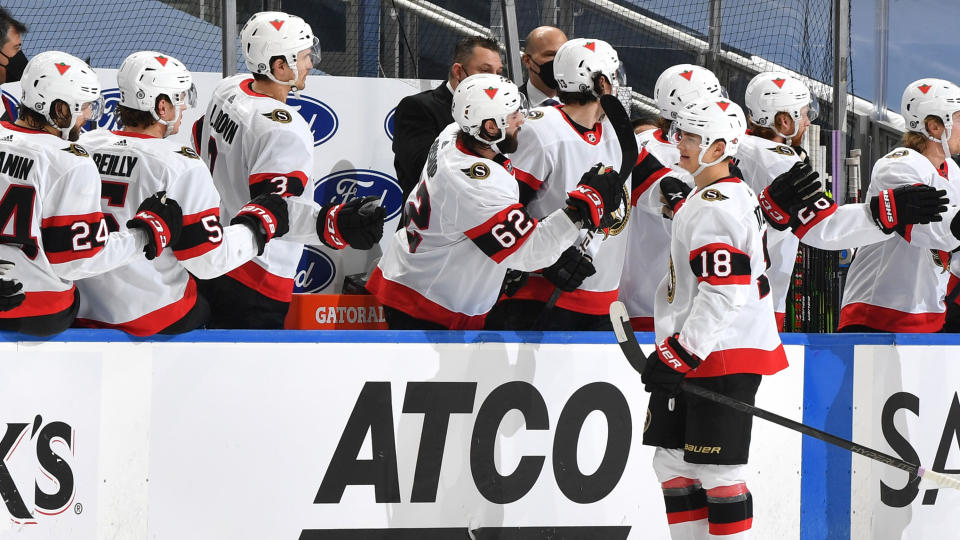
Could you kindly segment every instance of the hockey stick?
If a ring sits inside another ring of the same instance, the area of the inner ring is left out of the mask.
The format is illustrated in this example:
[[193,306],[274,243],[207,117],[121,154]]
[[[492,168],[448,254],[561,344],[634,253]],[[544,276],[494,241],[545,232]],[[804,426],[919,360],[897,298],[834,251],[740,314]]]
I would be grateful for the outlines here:
[[[922,467],[798,422],[705,388],[683,381],[681,387],[683,391],[730,407],[741,412],[746,413],[820,440],[887,465],[901,469],[941,486],[960,489],[960,479],[951,476],[926,469]],[[638,373],[642,373],[646,363],[646,356],[639,345],[630,323],[624,304],[616,300],[610,307],[610,318],[621,350],[629,363]]]
[[[603,94],[599,100],[602,109],[609,121],[619,143],[622,157],[620,167],[618,171],[621,184],[630,175],[636,163],[639,152],[632,124],[623,105],[615,95],[609,94]],[[555,288],[533,326],[534,329],[539,329],[554,307],[562,292],[559,288]],[[585,252],[586,248],[595,236],[595,230],[590,229],[578,247],[581,252]],[[628,206],[629,201],[625,201]]]

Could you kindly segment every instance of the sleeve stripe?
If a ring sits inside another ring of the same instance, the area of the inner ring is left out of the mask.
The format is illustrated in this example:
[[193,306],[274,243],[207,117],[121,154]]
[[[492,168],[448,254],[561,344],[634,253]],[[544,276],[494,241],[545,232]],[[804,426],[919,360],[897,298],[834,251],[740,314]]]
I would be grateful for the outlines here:
[[[742,251],[724,243],[711,243],[692,251],[690,255],[690,266],[699,283],[706,282],[713,285],[752,285],[751,272],[751,262],[749,256]],[[720,257],[721,253],[727,256]]]
[[[178,260],[187,260],[204,254],[221,245],[223,238],[222,226],[219,221],[219,208],[211,208],[200,212],[183,216],[183,227],[179,240],[172,251]],[[209,230],[204,224],[203,219],[214,215],[218,218],[212,222],[220,232]],[[217,241],[211,241],[211,234]]]
[[633,191],[631,195],[631,205],[635,206],[640,196],[654,185],[658,181],[671,170],[664,168],[657,171],[652,174],[638,186]]
[[266,180],[268,181],[278,177],[297,178],[301,180],[305,185],[306,181],[306,174],[301,171],[294,171],[286,173],[257,173],[249,175],[249,184],[252,185]]
[[726,243],[711,243],[702,246],[690,252],[690,260],[699,257],[700,253],[704,251],[712,252],[719,250],[725,250],[733,254],[737,254],[748,257],[746,253]]
[[[480,250],[497,263],[501,262],[521,247],[529,237],[531,232],[537,227],[538,221],[527,214],[526,209],[519,202],[503,209],[485,222],[463,233],[474,242]],[[496,234],[493,229],[497,229]]]
[[208,216],[213,215],[217,216],[218,220],[220,215],[220,208],[211,208],[192,214],[183,214],[183,226],[185,227],[196,223],[200,223],[202,219]]
[[65,227],[69,227],[78,222],[85,222],[89,224],[98,223],[104,218],[102,212],[87,213],[89,214],[55,216],[42,219],[41,224],[41,228]]
[[838,208],[838,204],[832,203],[830,207],[824,210],[816,210],[815,216],[808,223],[799,225],[794,228],[794,234],[801,239],[815,226],[836,212]]
[[103,245],[95,245],[90,249],[79,251],[74,250],[55,252],[45,251],[45,254],[48,260],[51,264],[61,264],[71,262],[76,260],[89,258],[94,256],[100,252],[103,248]]
[[544,182],[530,173],[514,167],[514,174],[516,179],[534,190],[539,190],[543,183]]
[[249,191],[252,198],[263,194],[276,193],[278,185],[271,182],[275,179],[282,178],[286,179],[284,193],[277,193],[282,196],[298,196],[302,194],[307,183],[307,177],[305,173],[301,171],[294,171],[286,173],[257,173],[250,175],[248,179],[249,185]]
[[698,283],[705,282],[714,285],[751,285],[751,280],[749,275],[730,275],[732,276],[723,277],[711,276],[705,277],[699,276],[697,277]]
[[188,260],[202,255],[220,246],[222,243],[217,243],[205,242],[189,248],[174,250],[173,253],[178,260]]

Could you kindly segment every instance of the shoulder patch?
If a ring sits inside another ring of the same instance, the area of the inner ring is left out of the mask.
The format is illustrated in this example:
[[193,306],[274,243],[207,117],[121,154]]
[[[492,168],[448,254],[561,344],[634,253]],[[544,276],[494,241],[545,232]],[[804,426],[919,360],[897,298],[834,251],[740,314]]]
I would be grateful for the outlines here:
[[276,109],[268,113],[262,113],[262,116],[279,123],[283,123],[284,124],[292,122],[292,117],[288,110],[280,109]]
[[711,188],[702,192],[700,196],[703,200],[708,201],[719,201],[728,200],[729,198],[721,193],[718,189]]
[[177,151],[175,153],[179,154],[191,159],[200,159],[200,157],[193,148],[187,146],[183,146]]
[[909,154],[909,150],[905,149],[901,149],[893,152],[884,157],[887,157],[885,158],[894,159],[904,157],[908,155]]
[[75,144],[70,144],[67,148],[63,148],[62,150],[80,157],[90,157],[88,152],[81,146],[74,143]]
[[490,175],[490,170],[489,166],[481,162],[477,162],[467,168],[461,170],[465,175],[475,180],[482,180],[486,178]]
[[783,145],[777,145],[773,147],[767,149],[777,154],[788,156],[792,156],[796,155],[795,151],[791,148],[787,146]]
[[527,117],[528,120],[536,120],[540,119],[544,117],[544,113],[541,111],[537,110],[534,110],[530,111]]

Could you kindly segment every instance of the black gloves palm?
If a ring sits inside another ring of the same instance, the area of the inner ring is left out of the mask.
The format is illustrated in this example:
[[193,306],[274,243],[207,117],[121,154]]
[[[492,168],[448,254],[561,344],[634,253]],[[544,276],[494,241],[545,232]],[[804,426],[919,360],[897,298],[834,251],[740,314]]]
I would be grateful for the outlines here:
[[581,252],[577,247],[571,246],[564,251],[556,262],[542,271],[543,276],[561,291],[571,292],[579,288],[585,278],[597,273],[590,257]]
[[324,206],[317,221],[318,234],[325,244],[336,249],[341,249],[347,245],[355,249],[366,250],[370,249],[379,242],[383,234],[384,221],[386,214],[384,208],[378,204],[379,198],[372,196],[361,198],[356,198],[342,204]]
[[130,229],[140,228],[147,233],[148,241],[144,249],[146,259],[151,260],[160,255],[167,246],[175,245],[181,233],[183,217],[181,208],[175,200],[166,197],[165,192],[161,191],[143,200],[138,207],[135,216],[126,222],[126,226]]
[[242,207],[230,222],[231,225],[238,224],[246,225],[252,230],[258,245],[258,255],[263,255],[265,244],[275,237],[281,237],[289,231],[289,215],[286,201],[279,195],[271,193],[257,196]]
[[566,204],[575,212],[580,222],[591,228],[601,228],[607,226],[610,214],[618,209],[623,199],[623,182],[615,170],[598,163],[583,175],[576,189],[569,192]]
[[884,190],[870,199],[870,208],[872,216],[880,229],[889,234],[895,231],[904,235],[906,225],[917,224],[925,224],[937,221],[942,221],[941,213],[947,210],[947,205],[949,201],[946,197],[946,191],[937,189],[931,186],[920,184],[915,184]]
[[822,186],[818,180],[819,174],[812,169],[807,163],[797,162],[791,169],[776,177],[772,183],[763,190],[759,196],[760,206],[768,221],[776,228],[783,230],[788,226],[792,216],[796,210],[817,198]]

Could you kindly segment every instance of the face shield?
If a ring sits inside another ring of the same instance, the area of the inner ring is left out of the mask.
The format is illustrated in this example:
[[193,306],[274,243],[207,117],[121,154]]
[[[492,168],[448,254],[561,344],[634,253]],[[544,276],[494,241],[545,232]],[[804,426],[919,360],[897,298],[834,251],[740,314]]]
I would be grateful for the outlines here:
[[101,117],[104,111],[104,99],[101,94],[96,100],[84,103],[81,108],[82,113],[89,114],[88,122],[89,121],[96,123]]
[[308,56],[312,66],[312,69],[319,69],[321,61],[321,50],[318,38],[313,37],[312,46],[307,50],[309,51]]
[[806,111],[806,115],[810,123],[812,123],[819,117],[820,111],[819,104],[819,100],[815,96],[811,96],[810,102]]
[[173,104],[178,107],[185,104],[189,108],[195,107],[197,103],[197,91],[195,85],[191,84],[190,88],[178,94],[174,95]]

